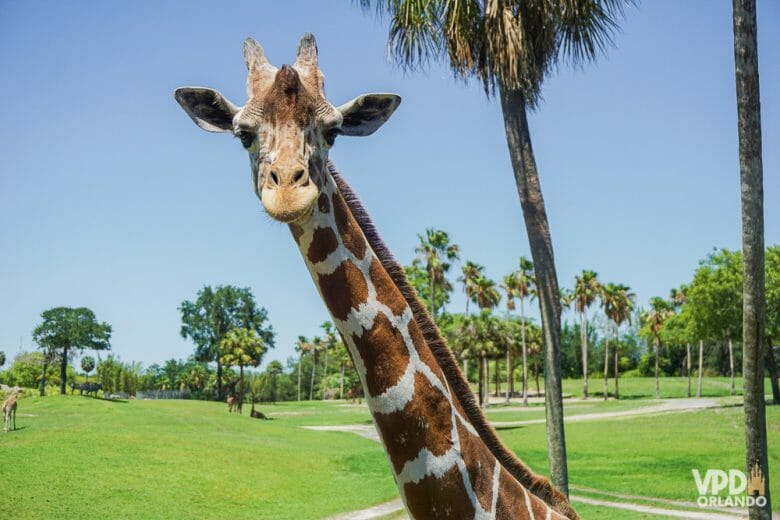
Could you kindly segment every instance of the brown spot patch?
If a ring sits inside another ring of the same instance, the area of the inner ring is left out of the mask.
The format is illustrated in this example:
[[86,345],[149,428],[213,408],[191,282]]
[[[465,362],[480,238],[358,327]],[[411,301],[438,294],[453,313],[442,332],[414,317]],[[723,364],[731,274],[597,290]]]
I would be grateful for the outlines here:
[[474,518],[475,508],[469,499],[460,473],[457,467],[453,467],[440,478],[430,475],[423,478],[417,483],[408,483],[403,486],[407,505],[412,516],[419,519],[457,519]]
[[[441,392],[432,386],[428,380],[421,373],[414,373],[414,399],[402,410],[388,414],[375,414],[374,418],[383,438],[386,449],[397,473],[401,471],[405,463],[416,458],[422,448],[426,448],[433,454],[438,456],[443,454],[452,447],[451,436],[452,425],[451,410],[449,403]],[[425,515],[417,518],[427,518]]]
[[320,213],[327,214],[330,210],[330,204],[328,196],[325,193],[321,193],[318,198],[318,208]]
[[481,440],[465,429],[459,422],[457,427],[461,445],[462,454],[472,486],[482,507],[488,512],[492,506],[492,488],[495,466],[498,462]]
[[300,243],[300,239],[304,232],[304,229],[300,226],[298,224],[292,223],[293,224],[289,224],[289,227],[296,243]]
[[407,368],[410,358],[401,334],[385,315],[378,314],[372,328],[364,332],[361,336],[353,335],[353,341],[366,368],[366,385],[371,396],[378,396],[397,383]]
[[362,259],[365,255],[366,251],[366,242],[363,234],[341,195],[337,193],[333,197],[334,214],[338,230],[341,236],[343,242],[347,249],[353,253],[358,259]]
[[399,316],[409,307],[400,291],[394,283],[378,260],[373,257],[369,270],[369,275],[372,282],[376,289],[378,302],[388,306],[395,316]]
[[335,318],[342,320],[346,319],[351,309],[367,301],[368,295],[368,288],[362,273],[351,261],[345,261],[336,268],[333,273],[319,275],[319,283],[326,305]]
[[315,263],[322,262],[332,253],[338,248],[338,239],[332,228],[317,228],[314,232],[307,256],[311,263]]

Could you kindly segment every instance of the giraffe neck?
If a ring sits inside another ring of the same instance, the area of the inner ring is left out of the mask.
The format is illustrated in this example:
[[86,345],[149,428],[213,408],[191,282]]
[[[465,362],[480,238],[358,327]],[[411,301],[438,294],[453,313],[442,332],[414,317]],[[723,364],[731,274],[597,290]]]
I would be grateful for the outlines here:
[[565,518],[524,487],[501,464],[482,440],[447,381],[416,320],[412,309],[372,248],[332,177],[324,174],[320,196],[309,219],[289,225],[308,268],[337,328],[341,332],[359,375],[374,422],[387,454],[399,491],[410,514],[415,518]]

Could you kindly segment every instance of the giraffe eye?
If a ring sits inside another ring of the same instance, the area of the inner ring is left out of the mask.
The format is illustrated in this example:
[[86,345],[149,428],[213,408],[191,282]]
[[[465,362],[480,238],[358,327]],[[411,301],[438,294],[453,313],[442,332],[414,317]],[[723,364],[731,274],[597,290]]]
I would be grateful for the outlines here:
[[241,141],[242,145],[245,149],[249,149],[254,142],[255,138],[255,134],[249,131],[241,130],[235,134],[237,138]]
[[333,146],[334,143],[337,136],[342,133],[341,129],[336,127],[326,130],[324,137],[326,142],[329,146]]

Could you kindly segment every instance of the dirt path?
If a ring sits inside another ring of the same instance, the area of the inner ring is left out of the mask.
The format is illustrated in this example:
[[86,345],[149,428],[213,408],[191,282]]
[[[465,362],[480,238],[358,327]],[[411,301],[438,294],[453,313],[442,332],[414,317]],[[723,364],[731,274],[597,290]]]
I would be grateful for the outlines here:
[[[651,415],[674,412],[685,412],[719,407],[723,406],[718,400],[703,398],[699,399],[693,398],[685,398],[683,399],[672,399],[661,402],[657,404],[635,409],[619,411],[569,415],[564,417],[564,422],[574,422],[636,416],[641,415]],[[503,428],[535,424],[541,424],[545,423],[545,418],[535,419],[515,421],[490,421],[495,428]]]
[[[611,499],[596,498],[573,494],[571,498],[572,502],[619,509],[670,518],[683,518],[697,520],[738,520],[745,517],[743,512],[729,510],[724,508],[702,510],[694,502],[680,501],[608,492],[584,487],[572,486],[572,490],[604,496]],[[720,407],[721,403],[714,399],[691,399],[664,400],[658,404],[631,410],[567,416],[564,420],[573,422],[588,420],[595,420],[676,412],[685,412]],[[362,510],[345,513],[330,517],[326,520],[368,520],[385,518],[394,513],[399,513],[392,518],[406,518],[401,500],[397,499],[392,501]],[[303,428],[318,431],[337,431],[353,433],[359,435],[375,442],[381,442],[373,425],[342,425],[340,426],[307,426]],[[545,419],[505,422],[490,422],[497,428],[543,423]],[[657,503],[678,508],[652,506],[633,502],[635,500]]]

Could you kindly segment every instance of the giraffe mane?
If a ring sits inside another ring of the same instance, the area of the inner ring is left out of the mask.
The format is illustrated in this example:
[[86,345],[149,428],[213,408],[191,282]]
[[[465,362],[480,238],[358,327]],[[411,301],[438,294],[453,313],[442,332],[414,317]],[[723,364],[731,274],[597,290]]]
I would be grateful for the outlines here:
[[565,495],[561,492],[545,477],[537,475],[524,463],[503,445],[492,426],[488,423],[467,382],[460,371],[449,347],[420,301],[414,288],[410,285],[403,269],[378,233],[370,217],[352,188],[336,169],[332,161],[328,160],[328,169],[348,207],[380,262],[411,308],[414,318],[446,379],[458,398],[468,418],[489,450],[502,466],[529,491],[550,505],[554,510],[572,520],[579,518]]

